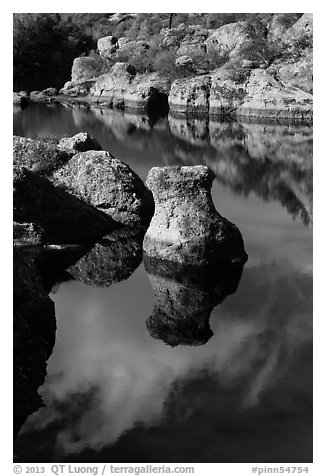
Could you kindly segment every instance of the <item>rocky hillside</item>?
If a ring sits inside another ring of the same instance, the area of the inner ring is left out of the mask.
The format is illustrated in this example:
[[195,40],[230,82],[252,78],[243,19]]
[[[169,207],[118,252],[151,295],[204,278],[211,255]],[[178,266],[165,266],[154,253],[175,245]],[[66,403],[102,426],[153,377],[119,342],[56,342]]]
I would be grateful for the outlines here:
[[312,120],[312,57],[313,35],[312,14],[253,14],[211,29],[204,13],[186,17],[187,22],[164,28],[150,36],[141,32],[135,37],[131,22],[137,22],[137,15],[127,19],[131,26],[123,31],[123,36],[106,35],[98,39],[96,52],[92,51],[89,55],[76,58],[72,65],[71,78],[60,91],[61,96],[83,97],[92,102],[101,102],[111,107],[147,109],[169,105],[170,111],[176,113],[239,116],[282,117],[300,120]]

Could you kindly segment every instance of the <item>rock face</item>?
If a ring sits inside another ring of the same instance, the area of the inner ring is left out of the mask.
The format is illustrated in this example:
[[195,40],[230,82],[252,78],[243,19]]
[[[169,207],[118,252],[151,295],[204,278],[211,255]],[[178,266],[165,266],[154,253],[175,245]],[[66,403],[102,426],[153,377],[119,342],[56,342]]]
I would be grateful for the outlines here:
[[[33,241],[33,235],[37,243],[76,243],[94,241],[118,227],[114,221],[104,214],[64,191],[57,188],[48,180],[23,167],[16,167],[14,169],[14,220],[21,225],[16,233],[17,240],[15,244],[21,244],[25,241]],[[38,233],[33,234],[34,226]]]
[[197,76],[193,78],[177,80],[172,83],[169,99],[170,111],[180,113],[208,113],[213,115],[252,116],[274,118],[284,118],[304,120],[312,120],[313,110],[313,99],[311,94],[300,89],[283,84],[275,75],[275,70],[271,69],[266,70],[256,69],[248,71],[246,82],[240,82],[233,72],[226,68],[222,68],[211,75]]
[[171,86],[171,90],[169,96],[169,101],[170,111],[181,113],[191,113],[195,112],[200,113],[209,113],[209,97],[210,93],[211,79],[209,75],[202,75],[204,76],[199,76],[189,79],[179,79],[174,81]]
[[88,285],[103,287],[107,287],[112,284],[129,278],[140,264],[142,260],[142,251],[143,233],[136,234],[130,230],[120,229],[104,237],[73,266],[67,270],[75,279],[83,282]]
[[165,96],[165,101],[167,101],[167,96],[170,86],[170,81],[167,79],[163,79],[156,73],[145,75],[136,75],[136,69],[129,64],[120,62],[115,64],[109,73],[100,76],[90,89],[90,94],[93,96],[93,100],[107,103],[110,106],[123,108],[125,107],[142,109],[146,109],[154,102],[161,99]]
[[145,256],[144,265],[149,277],[155,296],[155,304],[153,312],[146,322],[149,333],[152,337],[160,340],[173,347],[179,345],[191,346],[204,344],[212,337],[213,333],[209,325],[209,319],[213,308],[224,300],[227,295],[236,291],[242,272],[242,266],[236,267],[220,267],[216,268],[208,267],[199,270],[198,267],[184,266],[158,259],[151,259]]
[[221,216],[215,209],[210,192],[214,175],[206,166],[183,167],[173,166],[171,167],[155,167],[150,170],[146,183],[153,193],[155,202],[155,213],[144,239],[144,251],[149,257],[162,259],[178,263],[197,266],[215,263],[244,263],[247,258],[241,234],[236,226]]
[[71,193],[111,217],[117,222],[125,225],[146,227],[153,215],[154,207],[152,195],[137,175],[131,170],[129,166],[114,158],[109,152],[101,151],[89,151],[74,155],[64,166],[53,174],[53,180],[56,185],[64,186]]
[[74,83],[82,80],[84,81],[96,77],[100,75],[101,67],[100,65],[95,64],[93,57],[79,57],[74,59],[72,67],[71,76],[71,81]]

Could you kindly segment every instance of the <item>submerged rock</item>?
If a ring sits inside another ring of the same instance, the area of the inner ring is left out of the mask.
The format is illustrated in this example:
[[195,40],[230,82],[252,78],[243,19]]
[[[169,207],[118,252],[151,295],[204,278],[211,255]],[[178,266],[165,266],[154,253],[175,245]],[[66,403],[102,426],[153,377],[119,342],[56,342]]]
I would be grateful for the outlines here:
[[204,344],[214,335],[209,325],[209,319],[213,308],[224,300],[226,296],[236,291],[242,272],[243,266],[208,267],[188,266],[180,265],[163,260],[144,257],[144,265],[149,277],[155,296],[155,304],[153,312],[146,322],[149,333],[153,338],[158,339],[173,347],[179,345],[192,346]]
[[177,166],[165,167],[155,167],[150,170],[146,183],[153,192],[155,203],[155,213],[144,239],[144,250],[147,255],[154,258],[159,258],[178,263],[192,265],[208,265],[216,262],[237,263],[244,263],[247,258],[241,234],[237,227],[219,214],[214,207],[211,195],[211,189],[214,175],[206,166],[200,166],[181,167]]
[[55,172],[53,176],[54,183],[64,187],[70,192],[120,223],[125,225],[138,226],[147,226],[154,212],[154,205],[152,195],[137,175],[126,164],[115,158],[107,151],[89,151],[74,155],[63,167]]
[[37,235],[37,242],[48,243],[77,243],[90,241],[98,239],[119,226],[114,221],[104,214],[66,192],[56,187],[48,180],[23,167],[15,167],[14,168],[14,220],[20,224],[20,233],[17,237],[17,244],[30,240],[31,232],[31,227],[37,227],[41,236]]

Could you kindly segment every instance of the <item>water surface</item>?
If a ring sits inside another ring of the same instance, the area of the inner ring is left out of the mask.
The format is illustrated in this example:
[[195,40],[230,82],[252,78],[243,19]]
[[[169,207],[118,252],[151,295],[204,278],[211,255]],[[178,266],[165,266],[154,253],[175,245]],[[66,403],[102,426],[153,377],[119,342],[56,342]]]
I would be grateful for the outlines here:
[[[71,269],[68,279],[54,287],[51,296],[55,303],[57,320],[56,344],[48,363],[46,382],[39,391],[46,405],[27,419],[15,444],[15,452],[22,462],[311,462],[312,456],[312,129],[306,125],[235,123],[168,117],[156,121],[144,116],[108,110],[36,105],[14,110],[14,134],[31,137],[63,136],[86,131],[98,140],[103,148],[130,165],[144,181],[151,166],[206,164],[216,173],[212,194],[217,211],[239,226],[249,258],[234,293],[226,293],[223,301],[210,307],[209,334],[202,342],[193,336],[193,345],[166,345],[166,334],[152,336],[148,321],[156,304],[166,292],[178,296],[185,291],[184,283],[158,276],[141,262],[141,242],[125,242],[119,267],[113,264],[112,244],[99,245]],[[186,315],[194,301],[199,303],[205,290],[190,288],[189,305],[180,308],[180,314]]]

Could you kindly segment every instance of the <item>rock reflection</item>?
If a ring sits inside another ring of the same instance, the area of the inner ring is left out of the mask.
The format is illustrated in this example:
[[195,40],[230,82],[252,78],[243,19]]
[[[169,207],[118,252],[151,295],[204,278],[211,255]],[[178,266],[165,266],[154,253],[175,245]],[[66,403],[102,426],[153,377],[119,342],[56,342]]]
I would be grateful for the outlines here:
[[178,345],[189,346],[204,345],[214,334],[209,325],[209,318],[214,307],[222,302],[226,296],[235,292],[237,288],[242,274],[243,266],[235,266],[205,267],[200,268],[192,266],[186,266],[159,259],[151,258],[145,255],[144,260],[144,267],[148,274],[155,296],[155,304],[153,312],[146,322],[147,328],[152,337],[160,340],[173,347]]
[[122,228],[103,238],[97,243],[73,266],[68,270],[74,279],[81,281],[88,285],[106,287],[112,284],[129,278],[141,263],[142,259],[142,252],[143,232],[139,232],[124,228]]

